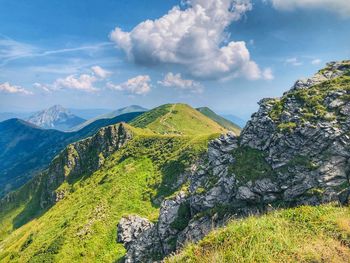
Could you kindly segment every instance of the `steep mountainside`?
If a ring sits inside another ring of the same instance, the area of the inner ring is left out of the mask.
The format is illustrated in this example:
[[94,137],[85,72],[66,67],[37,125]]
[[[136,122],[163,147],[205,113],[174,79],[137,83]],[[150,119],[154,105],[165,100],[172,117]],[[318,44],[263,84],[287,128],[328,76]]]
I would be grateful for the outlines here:
[[122,122],[128,122],[142,113],[129,113],[110,119],[96,121],[76,132],[66,133],[54,130],[46,130],[24,121],[16,119],[13,119],[0,123],[0,197],[12,190],[17,188],[25,183],[35,174],[48,166],[51,160],[65,147],[70,143],[87,137],[93,135],[102,127]]
[[130,113],[134,113],[143,112],[147,111],[147,109],[137,105],[132,105],[110,112],[106,113],[90,119],[72,128],[71,130],[76,131],[81,129],[94,122],[98,120],[112,119],[125,114]]
[[216,122],[223,127],[233,132],[237,135],[239,135],[241,131],[241,128],[237,125],[230,121],[218,115],[208,107],[202,107],[196,109],[206,116]]
[[74,115],[66,109],[59,105],[54,106],[39,112],[29,117],[27,121],[36,125],[42,128],[49,129],[53,129],[65,131],[69,130],[74,127],[86,121],[79,117]]
[[122,258],[125,253],[123,246],[115,242],[117,224],[124,214],[140,214],[151,220],[157,218],[160,201],[173,194],[185,181],[196,158],[204,153],[208,142],[213,136],[194,136],[160,135],[124,124],[104,127],[94,136],[70,145],[53,161],[48,170],[35,178],[18,191],[9,195],[0,202],[0,262],[7,262],[72,262],[114,262]]
[[146,262],[158,259],[175,251],[187,243],[200,240],[215,226],[223,226],[229,219],[245,217],[254,214],[260,214],[278,208],[306,205],[317,205],[330,202],[349,204],[349,170],[350,150],[349,146],[350,116],[350,105],[348,92],[350,92],[350,60],[331,64],[310,79],[297,82],[292,89],[279,99],[265,99],[261,101],[259,111],[253,115],[239,138],[230,133],[210,143],[207,158],[201,159],[196,165],[186,184],[187,188],[162,202],[158,219],[155,224],[136,216],[125,217],[120,223],[118,228],[119,240],[127,248],[126,262]]
[[0,123],[0,197],[9,191],[22,185],[30,179],[32,175],[40,170],[44,166],[49,163],[54,156],[67,145],[68,135],[62,132],[54,130],[44,130],[34,125],[18,119],[11,119]]
[[132,121],[130,124],[139,128],[146,128],[160,134],[194,135],[216,133],[223,133],[226,129],[222,126],[188,105],[184,104],[167,104],[156,108],[151,111],[145,113]]

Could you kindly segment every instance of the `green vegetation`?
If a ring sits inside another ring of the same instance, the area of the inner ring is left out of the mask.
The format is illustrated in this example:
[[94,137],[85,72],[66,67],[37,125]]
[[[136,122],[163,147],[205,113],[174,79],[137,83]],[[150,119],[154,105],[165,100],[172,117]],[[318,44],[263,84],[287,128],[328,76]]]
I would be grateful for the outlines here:
[[197,108],[197,110],[220,125],[226,129],[231,131],[235,133],[237,135],[239,135],[241,131],[241,128],[237,125],[230,121],[218,115],[208,107],[200,107],[202,108]]
[[278,211],[262,216],[233,221],[225,227],[214,231],[196,245],[190,244],[185,247],[184,251],[177,255],[172,256],[164,261],[169,263],[180,262],[255,262],[348,262],[350,255],[350,208],[337,207],[330,205],[316,207],[302,207]]
[[[118,151],[106,158],[103,167],[92,174],[87,173],[73,178],[68,177],[58,190],[67,192],[65,198],[46,211],[41,211],[39,199],[41,191],[32,184],[27,184],[12,196],[14,200],[0,212],[0,262],[114,262],[123,257],[125,250],[122,245],[116,243],[116,226],[122,216],[130,214],[137,214],[153,221],[158,218],[159,200],[171,196],[177,189],[174,184],[182,173],[188,168],[192,162],[206,151],[208,141],[219,134],[189,136],[167,135],[157,135],[146,129],[127,127],[132,130],[133,139]],[[179,210],[182,220],[187,220],[186,209]],[[185,222],[177,222],[173,227],[182,228]],[[98,157],[101,153],[95,152],[90,154]],[[38,189],[36,193],[32,191]]]
[[226,129],[216,122],[186,104],[167,104],[162,106],[161,106],[147,112],[134,119],[130,124],[135,127],[142,128],[147,128],[152,131],[159,134],[193,135],[204,134],[223,133],[227,131]]
[[270,165],[266,162],[264,153],[258,150],[247,147],[241,147],[234,150],[233,153],[235,160],[234,164],[230,166],[229,172],[234,173],[241,184],[243,184],[249,181],[253,181],[259,178],[263,178],[270,177],[274,176],[274,173]]
[[297,126],[297,124],[293,122],[289,122],[287,123],[282,123],[277,126],[280,131],[285,132],[292,132]]

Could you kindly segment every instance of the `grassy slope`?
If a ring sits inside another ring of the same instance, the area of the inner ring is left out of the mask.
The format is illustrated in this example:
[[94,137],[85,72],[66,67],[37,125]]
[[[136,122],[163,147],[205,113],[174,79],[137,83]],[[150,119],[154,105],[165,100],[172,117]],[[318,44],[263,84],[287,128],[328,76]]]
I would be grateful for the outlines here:
[[267,215],[259,217],[252,217],[241,220],[233,221],[226,227],[214,231],[196,245],[188,245],[180,254],[170,257],[165,261],[169,263],[180,262],[349,262],[350,254],[350,208],[342,208],[329,205],[315,207],[302,207],[273,212]]
[[68,196],[42,215],[19,228],[11,233],[14,220],[25,206],[25,202],[4,213],[0,213],[0,258],[0,262],[113,262],[122,257],[125,252],[122,245],[116,243],[116,226],[122,215],[130,214],[138,214],[153,220],[157,218],[158,208],[151,200],[157,197],[170,195],[177,190],[170,187],[180,173],[190,164],[191,160],[205,150],[210,136],[197,136],[193,137],[164,135],[151,135],[144,133],[140,133],[121,150],[109,157],[103,167],[92,175],[88,175],[71,184],[65,183],[60,187],[71,191]]
[[227,130],[221,126],[217,123],[191,107],[185,104],[166,104],[144,114],[133,120],[130,124],[136,127],[143,128],[147,128],[157,133],[162,134],[170,134],[193,135],[204,134],[219,133],[223,133]]
[[241,128],[237,125],[230,121],[218,115],[209,108],[207,107],[200,107],[202,108],[198,108],[197,110],[209,118],[216,122],[220,125],[228,130],[232,131],[237,135],[239,135],[241,131]]

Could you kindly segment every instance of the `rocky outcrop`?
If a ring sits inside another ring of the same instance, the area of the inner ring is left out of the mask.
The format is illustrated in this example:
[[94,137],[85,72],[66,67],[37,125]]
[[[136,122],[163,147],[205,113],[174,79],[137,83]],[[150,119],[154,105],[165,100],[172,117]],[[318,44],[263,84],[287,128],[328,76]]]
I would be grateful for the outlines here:
[[132,135],[129,130],[124,126],[126,125],[122,123],[120,124],[108,126],[99,130],[95,135],[84,140],[79,141],[68,146],[66,148],[58,157],[54,159],[48,170],[46,175],[43,179],[42,184],[44,189],[41,194],[40,201],[40,206],[44,208],[53,204],[64,198],[65,194],[62,190],[55,190],[66,180],[73,180],[84,174],[90,174],[100,168],[103,164],[106,158],[125,144],[129,139],[130,141]]
[[265,212],[274,209],[305,204],[312,205],[335,201],[344,204],[349,202],[350,186],[350,103],[348,99],[350,73],[350,62],[344,61],[337,63],[331,63],[314,77],[307,81],[300,81],[280,99],[265,99],[261,101],[259,111],[254,114],[238,138],[230,133],[209,143],[207,156],[198,161],[188,179],[188,190],[180,192],[162,202],[158,222],[148,228],[127,244],[126,262],[153,262],[179,249],[186,243],[198,241],[214,228],[225,224],[227,220]]

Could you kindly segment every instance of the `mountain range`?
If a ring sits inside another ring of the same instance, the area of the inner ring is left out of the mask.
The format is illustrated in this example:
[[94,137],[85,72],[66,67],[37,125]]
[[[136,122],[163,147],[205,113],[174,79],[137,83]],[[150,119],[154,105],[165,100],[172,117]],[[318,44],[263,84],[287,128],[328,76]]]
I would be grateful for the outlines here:
[[[35,174],[44,169],[55,156],[70,143],[89,137],[96,133],[100,128],[122,122],[129,122],[141,114],[146,110],[142,107],[133,105],[129,107],[125,107],[107,114],[97,117],[90,121],[85,122],[73,132],[66,132],[50,129],[44,129],[28,122],[18,119],[11,119],[0,123],[0,153],[0,186],[0,197],[24,184]],[[68,112],[60,106],[55,106],[48,111],[43,111],[50,121],[53,119],[57,112],[52,110],[56,109],[61,112]],[[220,132],[224,130],[214,120],[209,123]],[[192,116],[202,115],[193,110]],[[54,116],[49,117],[51,112],[54,112]],[[60,120],[61,124],[66,118]],[[204,131],[207,127],[202,127]],[[239,130],[234,131],[239,132]]]
[[[0,262],[161,262],[279,262],[347,262],[350,255],[350,211],[348,205],[350,200],[349,162],[350,158],[349,138],[350,122],[350,61],[331,62],[311,78],[300,80],[280,98],[269,98],[259,101],[259,109],[240,132],[229,131],[226,127],[234,125],[218,117],[209,109],[195,109],[185,104],[166,104],[134,116],[128,123],[118,122],[87,133],[92,136],[68,144],[48,165],[18,190],[6,195],[0,202]],[[39,129],[25,123],[27,129]]]

